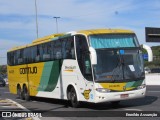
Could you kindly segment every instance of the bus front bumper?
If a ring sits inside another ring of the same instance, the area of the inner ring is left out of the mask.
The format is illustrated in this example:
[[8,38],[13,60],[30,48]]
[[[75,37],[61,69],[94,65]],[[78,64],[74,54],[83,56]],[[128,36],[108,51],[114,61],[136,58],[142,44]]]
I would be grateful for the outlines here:
[[137,90],[130,91],[120,92],[115,92],[101,93],[97,91],[96,90],[95,96],[96,94],[95,99],[95,103],[109,102],[114,101],[119,101],[131,99],[141,98],[145,96],[146,92],[146,86],[145,88]]

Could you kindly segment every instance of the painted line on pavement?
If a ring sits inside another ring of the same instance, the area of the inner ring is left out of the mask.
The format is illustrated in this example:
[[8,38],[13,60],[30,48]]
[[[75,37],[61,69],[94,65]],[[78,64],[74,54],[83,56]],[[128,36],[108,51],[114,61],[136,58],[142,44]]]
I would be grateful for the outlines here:
[[[15,104],[20,108],[26,111],[31,111],[20,104],[10,99],[5,99]],[[33,120],[41,120],[37,117],[32,117]],[[31,118],[27,118],[25,119],[29,119]]]
[[141,111],[143,110],[137,109],[125,109],[123,110],[132,111]]
[[160,91],[146,91],[149,92],[160,92]]

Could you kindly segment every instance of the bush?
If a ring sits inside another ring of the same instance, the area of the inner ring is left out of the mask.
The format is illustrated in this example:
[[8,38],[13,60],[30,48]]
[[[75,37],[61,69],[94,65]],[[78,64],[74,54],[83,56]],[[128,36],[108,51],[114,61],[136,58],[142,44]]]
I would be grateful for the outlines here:
[[144,61],[144,65],[146,68],[146,66],[150,68],[160,68],[160,61],[157,60],[157,61],[150,62],[146,61]]

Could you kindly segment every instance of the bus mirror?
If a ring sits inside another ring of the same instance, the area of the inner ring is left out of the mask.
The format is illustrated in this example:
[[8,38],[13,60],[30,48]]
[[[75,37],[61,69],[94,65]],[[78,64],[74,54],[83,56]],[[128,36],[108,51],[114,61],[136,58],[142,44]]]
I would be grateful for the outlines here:
[[92,65],[96,65],[97,63],[97,56],[96,51],[93,47],[89,47],[89,49],[91,56],[91,63]]
[[148,62],[152,62],[153,60],[153,55],[151,47],[147,45],[143,44],[143,50],[144,48],[147,52],[148,56],[147,55],[148,61]]

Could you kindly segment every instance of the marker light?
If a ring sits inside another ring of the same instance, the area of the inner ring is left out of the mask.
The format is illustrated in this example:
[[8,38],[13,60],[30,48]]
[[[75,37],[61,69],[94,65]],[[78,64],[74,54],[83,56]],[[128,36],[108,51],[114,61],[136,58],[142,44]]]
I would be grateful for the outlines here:
[[96,88],[96,91],[103,93],[111,92],[110,91],[110,90],[105,88]]

